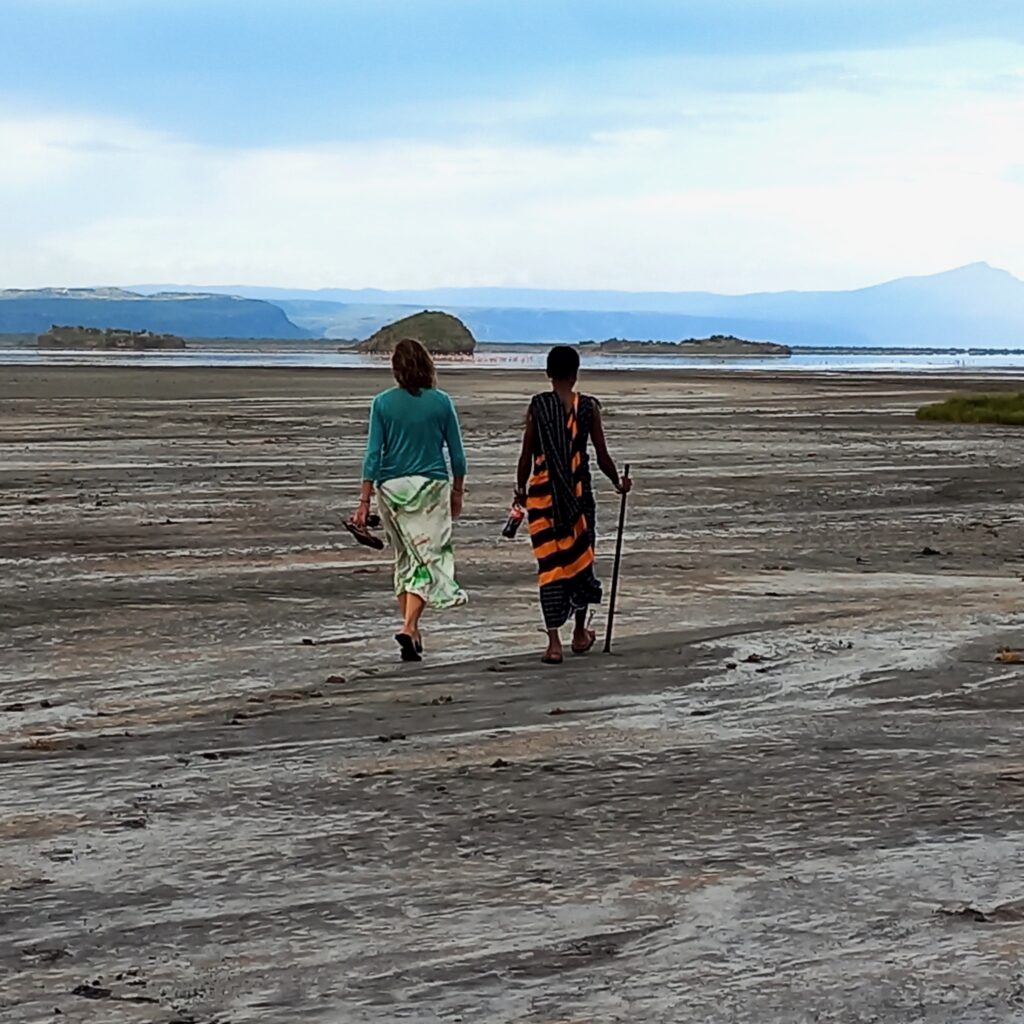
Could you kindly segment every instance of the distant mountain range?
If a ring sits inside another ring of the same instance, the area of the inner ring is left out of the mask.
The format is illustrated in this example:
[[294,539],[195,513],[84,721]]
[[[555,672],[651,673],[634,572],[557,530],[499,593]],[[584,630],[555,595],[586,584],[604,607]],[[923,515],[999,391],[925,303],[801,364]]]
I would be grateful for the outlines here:
[[365,339],[384,325],[426,308],[451,313],[463,320],[481,342],[577,341],[619,338],[667,340],[722,334],[799,346],[1024,348],[1024,281],[982,262],[938,274],[904,278],[852,291],[758,293],[732,296],[703,292],[635,292],[481,288],[388,291],[335,289],[305,290],[242,286],[141,285],[130,289],[54,289],[0,293],[0,332],[42,332],[55,323],[159,331],[194,337],[330,338]]
[[280,307],[262,300],[218,294],[202,294],[189,291],[145,295],[116,288],[78,289],[0,290],[0,334],[42,334],[55,325],[141,330],[192,337],[296,339],[309,337],[309,332],[291,322]]
[[[552,291],[535,289],[473,288],[390,291],[333,289],[305,290],[235,286],[203,287],[202,291],[245,295],[279,305],[294,323],[319,336],[362,339],[386,323],[426,307],[459,315],[480,341],[574,341],[612,337],[664,340],[719,334],[798,345],[938,347],[1024,347],[1024,281],[982,262],[938,274],[906,278],[852,291],[758,293],[737,296],[700,292]],[[136,291],[164,290],[171,286],[139,286]]]

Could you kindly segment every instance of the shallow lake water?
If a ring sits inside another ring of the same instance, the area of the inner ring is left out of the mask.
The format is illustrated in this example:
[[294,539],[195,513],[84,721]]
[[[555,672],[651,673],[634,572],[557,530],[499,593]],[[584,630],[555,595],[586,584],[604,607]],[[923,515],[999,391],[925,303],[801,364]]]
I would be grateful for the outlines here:
[[[674,369],[790,371],[836,371],[883,372],[906,371],[1024,371],[1024,351],[994,355],[957,352],[920,354],[894,350],[868,353],[797,351],[789,358],[690,358],[671,356],[583,355],[583,365],[592,369]],[[46,365],[200,366],[353,368],[380,365],[382,357],[312,349],[273,350],[196,348],[180,352],[108,353],[73,351],[39,352],[30,348],[0,349],[0,365]],[[506,353],[487,350],[468,358],[452,359],[453,364],[484,368],[542,368],[547,347],[539,344],[535,353],[519,349]]]

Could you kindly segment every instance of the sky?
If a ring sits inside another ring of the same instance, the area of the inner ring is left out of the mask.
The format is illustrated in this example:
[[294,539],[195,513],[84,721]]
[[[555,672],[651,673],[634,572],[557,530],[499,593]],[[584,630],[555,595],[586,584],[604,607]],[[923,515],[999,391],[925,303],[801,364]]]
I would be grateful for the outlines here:
[[1024,277],[1024,1],[1015,0],[194,0],[2,0],[0,21],[0,288],[150,283],[407,288],[477,285],[733,292],[854,287],[984,260]]

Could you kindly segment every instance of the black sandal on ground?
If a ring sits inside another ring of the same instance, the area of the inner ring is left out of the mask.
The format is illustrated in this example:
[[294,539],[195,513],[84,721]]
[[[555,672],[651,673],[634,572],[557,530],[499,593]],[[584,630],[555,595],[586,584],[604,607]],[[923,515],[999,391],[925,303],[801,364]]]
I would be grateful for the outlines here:
[[395,639],[399,646],[401,651],[401,660],[404,662],[419,662],[423,660],[420,652],[417,648],[417,644],[413,637],[405,633],[399,633],[395,635]]

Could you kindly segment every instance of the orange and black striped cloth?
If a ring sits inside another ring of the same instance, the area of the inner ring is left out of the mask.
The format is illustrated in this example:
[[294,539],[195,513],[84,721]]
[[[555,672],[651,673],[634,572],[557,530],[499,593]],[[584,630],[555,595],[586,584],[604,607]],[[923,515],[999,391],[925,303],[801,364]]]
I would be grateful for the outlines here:
[[569,411],[554,391],[534,396],[529,409],[537,437],[533,471],[528,487],[527,508],[530,538],[537,561],[542,611],[547,629],[559,629],[573,614],[601,601],[601,588],[594,572],[595,549],[594,504],[589,471],[588,445],[595,401],[588,396],[575,395]]

